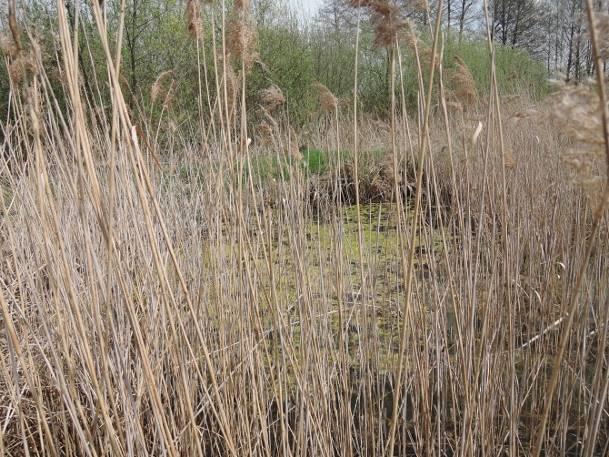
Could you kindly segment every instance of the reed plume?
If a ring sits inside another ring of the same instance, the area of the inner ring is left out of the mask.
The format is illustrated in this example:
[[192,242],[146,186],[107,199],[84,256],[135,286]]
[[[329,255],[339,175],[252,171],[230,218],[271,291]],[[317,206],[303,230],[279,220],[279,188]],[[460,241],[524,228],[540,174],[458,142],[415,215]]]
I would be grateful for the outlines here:
[[609,13],[596,12],[593,17],[594,19],[594,25],[598,32],[598,36],[599,40],[598,45],[598,50],[601,57],[605,60],[609,59]]
[[251,70],[254,63],[258,58],[258,54],[256,48],[257,36],[257,32],[251,16],[251,10],[249,1],[242,0],[235,3],[233,13],[227,25],[227,46],[229,53],[240,60],[244,70],[247,71]]
[[476,88],[476,84],[471,72],[463,60],[459,56],[455,56],[455,70],[452,76],[451,81],[453,86],[454,94],[458,101],[462,103],[465,106],[470,106],[476,103],[478,99]]
[[265,109],[271,112],[275,110],[279,107],[285,103],[285,98],[281,89],[277,86],[273,84],[269,87],[261,90],[260,93],[261,102]]
[[593,204],[597,206],[600,204],[606,180],[606,172],[602,165],[604,157],[604,135],[597,92],[593,86],[586,84],[577,86],[565,86],[559,93],[554,96],[553,108],[551,115],[565,136],[569,137],[571,145],[564,152],[562,157],[565,163],[568,164],[574,175],[574,180],[581,185]]
[[193,40],[199,40],[202,35],[202,24],[199,4],[197,0],[188,0],[186,5],[185,18],[187,29],[189,33]]
[[375,35],[374,44],[378,47],[390,47],[394,45],[400,32],[405,26],[406,22],[401,13],[399,6],[386,0],[349,0],[348,3],[352,8],[365,8],[369,12],[374,29]]
[[[151,87],[150,94],[151,102],[154,104],[161,95],[166,95],[170,89],[173,84],[173,70],[168,70],[159,74],[155,81]],[[171,76],[171,81],[167,87],[166,82]]]
[[15,58],[18,52],[18,48],[13,39],[6,34],[2,34],[0,37],[0,50],[3,55],[11,59]]
[[326,86],[319,82],[313,83],[313,87],[317,92],[319,99],[319,104],[322,111],[327,112],[333,112],[337,110],[338,106],[338,99]]

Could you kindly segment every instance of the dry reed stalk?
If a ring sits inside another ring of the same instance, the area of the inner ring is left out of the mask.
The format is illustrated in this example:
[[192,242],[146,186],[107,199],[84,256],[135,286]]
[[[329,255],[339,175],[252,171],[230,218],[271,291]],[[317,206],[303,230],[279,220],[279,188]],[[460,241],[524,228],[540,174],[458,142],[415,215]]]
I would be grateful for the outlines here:
[[[400,331],[399,348],[399,357],[397,369],[397,380],[394,404],[392,409],[389,436],[388,441],[384,450],[389,455],[393,454],[395,444],[397,424],[399,417],[400,405],[404,373],[406,365],[406,347],[410,335],[414,333],[407,321],[412,320],[413,306],[413,291],[414,273],[413,269],[415,258],[414,248],[410,245],[410,251],[407,256],[402,256],[402,273],[404,284],[403,324]],[[431,146],[429,142],[429,129],[432,92],[434,84],[435,65],[431,65],[429,83],[427,88],[422,125],[420,132],[420,145],[415,184],[416,185],[413,221],[408,239],[412,243],[416,237],[421,211],[421,203],[423,188],[423,181],[424,165],[427,153]],[[431,53],[432,59],[436,59],[439,49],[439,40],[443,7],[443,1],[439,0],[437,7],[437,16],[434,29],[434,36]],[[394,158],[394,173],[396,172],[397,152],[395,134],[396,127],[395,112],[395,99],[394,90],[392,90],[392,150]],[[392,89],[395,79],[395,58],[392,62]],[[419,81],[419,89],[423,94],[425,90],[423,82]]]
[[[527,455],[532,440],[529,432],[545,404],[561,404],[542,443],[544,452],[577,452],[590,457],[605,444],[608,316],[607,221],[601,220],[594,254],[585,253],[593,217],[583,195],[571,183],[555,152],[566,148],[563,128],[538,115],[505,126],[505,147],[499,147],[494,129],[470,121],[460,116],[426,117],[430,102],[419,107],[418,146],[411,146],[406,120],[394,115],[391,128],[358,116],[338,118],[332,133],[313,125],[312,146],[359,151],[356,182],[370,181],[408,196],[405,180],[416,186],[417,221],[404,204],[401,223],[380,224],[397,204],[390,202],[358,208],[358,234],[332,198],[338,173],[332,167],[322,178],[330,177],[326,192],[316,177],[296,172],[268,182],[251,176],[257,167],[252,153],[247,175],[256,186],[243,183],[244,169],[226,167],[227,148],[237,148],[231,123],[204,137],[208,149],[219,153],[207,158],[188,145],[180,126],[167,133],[166,157],[173,172],[148,170],[136,139],[123,136],[114,144],[111,123],[90,124],[83,113],[74,67],[66,65],[69,110],[62,111],[44,74],[32,78],[26,105],[14,97],[15,118],[4,145],[9,158],[25,153],[36,160],[28,172],[13,172],[0,165],[0,250],[0,310],[5,338],[0,338],[1,453],[64,455],[379,455],[393,445],[392,455],[492,455],[507,451],[507,438],[516,429],[514,455]],[[580,287],[586,292],[586,312],[574,320],[554,401],[547,399],[548,354],[556,354],[578,265],[590,262]],[[263,150],[284,164],[299,133],[262,112],[275,140]],[[109,58],[110,85],[122,132],[137,134],[121,95],[119,67]],[[397,179],[382,185],[366,152],[391,149]],[[486,159],[511,151],[518,164],[501,183],[502,163]],[[407,174],[401,160],[418,153],[427,158],[415,164],[419,177]],[[113,144],[119,154],[111,168],[95,158]],[[343,160],[341,177],[352,187],[349,159]],[[593,97],[573,95],[568,103],[594,101]],[[445,214],[434,208],[450,193]],[[339,112],[337,99],[330,93],[329,111]],[[504,270],[514,271],[512,283],[504,284]],[[72,37],[64,17],[62,39]],[[440,90],[440,105],[448,107],[446,91]],[[447,143],[451,161],[437,151]],[[215,83],[228,86],[230,77],[220,76]],[[504,194],[509,198],[505,213],[501,209]],[[507,224],[511,228],[505,241],[501,233]],[[260,205],[272,193],[273,204]],[[231,111],[239,105],[231,95]]]
[[17,23],[16,14],[16,7],[15,0],[8,0],[8,22],[9,28],[11,32],[14,45],[16,50],[17,55],[23,48],[21,38],[21,32]]
[[[598,23],[595,19],[594,7],[591,0],[586,0],[586,8],[588,24],[590,29],[590,38],[596,73],[597,106],[599,106],[599,114],[596,118],[597,122],[600,120],[602,136],[601,146],[605,160],[605,187],[604,195],[594,211],[594,217],[590,236],[586,243],[585,251],[576,276],[573,289],[569,295],[569,300],[566,310],[567,319],[563,327],[558,350],[553,361],[552,370],[547,386],[547,396],[534,443],[532,456],[536,457],[540,455],[553,402],[559,381],[561,368],[575,321],[576,312],[579,307],[579,296],[584,283],[588,268],[588,264],[595,250],[596,238],[598,234],[609,202],[609,101],[604,79],[604,63],[602,59],[601,47],[604,40],[599,35]],[[595,443],[593,439],[587,439],[587,455],[592,455]],[[600,412],[596,407],[597,414],[592,436],[596,436],[598,431]],[[606,399],[609,383],[605,383],[605,387],[602,394],[603,404]]]

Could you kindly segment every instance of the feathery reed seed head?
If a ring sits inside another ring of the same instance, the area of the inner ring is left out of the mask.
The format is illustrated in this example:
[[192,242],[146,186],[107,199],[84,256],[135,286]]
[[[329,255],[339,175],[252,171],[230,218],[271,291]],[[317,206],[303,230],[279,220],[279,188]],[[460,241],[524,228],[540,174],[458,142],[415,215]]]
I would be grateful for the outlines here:
[[352,7],[355,8],[364,8],[369,7],[374,0],[348,0],[348,4]]
[[168,70],[159,74],[155,81],[151,87],[150,94],[151,100],[153,104],[155,103],[161,94],[165,85],[165,81],[171,76],[173,81],[173,70]]
[[177,84],[175,79],[172,79],[170,83],[164,98],[163,103],[163,109],[167,111],[169,111],[171,108],[173,104],[174,98],[175,100],[175,95]]
[[433,64],[436,69],[439,67],[440,61],[440,57],[437,52],[434,56],[432,53],[433,49],[429,47],[423,47],[418,49],[421,62],[424,70],[428,70],[431,69],[432,63],[433,58]]
[[399,34],[406,24],[406,21],[402,18],[398,7],[385,1],[374,1],[369,7],[372,13],[372,21],[374,25],[375,35],[374,45],[378,47],[389,47],[395,44]]
[[394,45],[399,33],[403,28],[406,23],[405,19],[401,15],[399,7],[387,0],[348,0],[348,4],[354,8],[367,8],[371,16],[372,23],[375,31],[375,37],[374,44],[378,47],[389,47]]
[[455,71],[451,77],[456,98],[466,106],[477,102],[478,97],[477,94],[475,81],[470,70],[465,63],[459,56],[455,56]]
[[234,6],[236,10],[247,11],[249,11],[251,6],[250,1],[251,0],[235,0]]
[[202,31],[202,24],[199,5],[197,0],[188,0],[187,2],[185,14],[187,29],[192,39],[196,40],[200,39]]
[[32,56],[24,52],[19,52],[9,65],[8,70],[9,75],[14,84],[18,86],[22,85],[25,81],[36,73],[36,64]]
[[414,52],[417,50],[418,44],[418,40],[416,26],[411,19],[407,19],[405,23],[404,32],[402,35],[404,42],[409,49]]
[[227,46],[230,54],[241,60],[245,71],[249,71],[253,65],[259,54],[255,51],[257,36],[256,30],[249,17],[244,11],[238,10],[230,20],[228,24],[227,39]]
[[18,49],[13,40],[13,39],[6,35],[2,34],[0,37],[0,49],[2,52],[2,54],[12,59],[14,59],[18,53]]
[[260,95],[263,106],[269,111],[273,111],[285,103],[285,98],[280,88],[274,84],[269,87],[260,91]]
[[429,5],[427,0],[414,0],[411,5],[414,10],[417,11],[421,12],[428,11],[429,9]]
[[580,184],[595,207],[599,208],[605,185],[607,181],[606,168],[602,164],[604,160],[604,137],[601,113],[598,94],[593,83],[573,87],[567,86],[555,96],[554,108],[552,113],[562,132],[571,140],[572,145],[563,156],[564,161],[571,167],[575,174],[575,181]]
[[288,156],[294,160],[300,161],[304,158],[299,148],[299,137],[295,130],[290,126],[288,133]]
[[267,145],[272,143],[273,135],[273,129],[271,125],[265,120],[264,120],[257,124],[255,131],[256,132],[256,136],[260,138],[262,144],[266,144]]
[[598,12],[594,14],[594,25],[597,31],[597,35],[599,39],[598,47],[601,57],[605,60],[609,59],[609,13],[604,13]]
[[326,112],[332,112],[337,110],[338,106],[338,99],[326,86],[319,82],[314,82],[313,86],[317,91],[319,97],[319,101],[321,109]]

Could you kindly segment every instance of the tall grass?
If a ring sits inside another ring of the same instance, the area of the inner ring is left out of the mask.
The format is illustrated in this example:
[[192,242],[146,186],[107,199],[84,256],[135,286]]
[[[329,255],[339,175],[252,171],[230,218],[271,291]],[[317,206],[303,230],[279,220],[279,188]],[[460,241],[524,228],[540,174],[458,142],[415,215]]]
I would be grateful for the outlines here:
[[[319,88],[324,111],[305,137],[314,151],[303,154],[307,164],[327,150],[336,155],[311,171],[295,151],[300,134],[291,130],[284,106],[264,107],[265,131],[248,123],[245,89],[253,55],[249,2],[239,1],[233,11],[188,7],[187,23],[194,40],[200,40],[198,13],[226,32],[213,45],[213,55],[200,54],[200,75],[215,74],[213,81],[200,76],[200,117],[186,126],[172,126],[168,103],[163,103],[160,124],[147,123],[144,113],[135,120],[121,88],[120,35],[108,36],[100,3],[91,4],[106,62],[107,80],[90,82],[109,91],[112,106],[100,106],[83,90],[73,23],[58,9],[57,23],[62,89],[54,92],[35,38],[24,25],[12,27],[13,50],[4,59],[13,71],[10,109],[0,171],[0,282],[0,455],[350,455],[607,455],[609,434],[607,348],[609,309],[609,228],[605,214],[607,189],[604,156],[596,151],[607,146],[606,107],[602,72],[598,82],[602,111],[594,87],[566,88],[554,104],[521,98],[502,105],[492,58],[486,87],[477,89],[478,103],[455,100],[453,87],[439,57],[446,49],[439,20],[429,29],[435,38],[429,51],[411,36],[412,56],[402,56],[396,43],[403,29],[382,2],[364,2],[376,15],[379,43],[391,49],[394,87],[388,123],[367,118],[355,99],[348,115],[327,88]],[[405,76],[399,71],[403,58],[415,59],[419,109],[406,115]],[[368,198],[364,189],[382,189],[381,199]],[[466,71],[456,80],[468,85]]]

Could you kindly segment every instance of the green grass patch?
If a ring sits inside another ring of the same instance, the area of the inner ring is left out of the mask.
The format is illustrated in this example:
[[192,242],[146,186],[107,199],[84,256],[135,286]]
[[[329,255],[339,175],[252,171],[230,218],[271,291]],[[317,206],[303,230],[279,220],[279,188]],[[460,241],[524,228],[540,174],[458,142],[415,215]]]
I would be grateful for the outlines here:
[[[283,181],[288,180],[291,175],[291,162],[288,158],[275,155],[259,155],[250,158],[249,164],[254,182],[264,183],[272,180]],[[245,176],[248,176],[249,170],[247,161],[244,168]]]
[[320,149],[307,149],[303,154],[303,164],[305,168],[309,173],[316,174],[322,174],[328,170],[329,166],[329,156],[328,152]]

